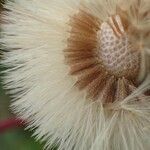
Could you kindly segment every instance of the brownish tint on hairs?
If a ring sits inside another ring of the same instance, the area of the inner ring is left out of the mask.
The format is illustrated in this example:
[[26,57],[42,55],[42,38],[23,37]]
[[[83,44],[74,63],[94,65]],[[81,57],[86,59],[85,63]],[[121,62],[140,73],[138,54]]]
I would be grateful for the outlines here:
[[[129,78],[129,79],[123,76],[122,77],[118,77],[111,73],[103,64],[102,60],[99,58],[97,49],[98,45],[97,36],[97,32],[100,30],[101,24],[100,20],[94,16],[82,10],[79,10],[79,12],[73,16],[71,18],[69,24],[71,26],[70,37],[68,38],[67,45],[68,43],[67,49],[64,50],[65,59],[66,63],[70,66],[70,75],[77,77],[77,81],[75,86],[77,86],[79,90],[86,90],[86,93],[87,99],[98,100],[102,100],[104,104],[122,100],[135,90],[135,83],[134,79]],[[125,24],[125,28],[128,28],[127,22],[128,21],[124,20]]]

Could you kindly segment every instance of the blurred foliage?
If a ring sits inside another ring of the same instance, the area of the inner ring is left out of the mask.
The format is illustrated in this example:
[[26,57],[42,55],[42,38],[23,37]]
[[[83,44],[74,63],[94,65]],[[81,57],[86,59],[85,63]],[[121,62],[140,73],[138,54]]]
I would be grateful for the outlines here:
[[40,145],[38,144],[40,143],[34,142],[36,141],[32,138],[31,137],[31,133],[23,130],[24,129],[18,128],[19,129],[15,128],[17,129],[10,130],[4,133],[0,134],[0,149],[3,150],[42,150],[42,146]]
[[9,96],[5,95],[3,88],[2,90],[1,79],[0,82],[0,120],[4,120],[3,119],[11,117],[12,115],[9,108],[9,102],[10,102],[8,97]]

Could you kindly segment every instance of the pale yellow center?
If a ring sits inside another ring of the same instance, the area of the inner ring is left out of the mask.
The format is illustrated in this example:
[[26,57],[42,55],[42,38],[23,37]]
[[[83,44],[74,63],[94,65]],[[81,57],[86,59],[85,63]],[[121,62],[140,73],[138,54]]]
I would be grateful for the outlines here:
[[107,70],[116,76],[120,77],[124,77],[129,78],[127,77],[132,77],[134,78],[138,72],[139,68],[140,64],[139,66],[140,59],[138,50],[134,49],[134,48],[125,32],[123,32],[123,27],[118,22],[118,27],[121,26],[120,29],[121,30],[117,32],[117,28],[114,27],[109,24],[110,23],[104,22],[101,26],[101,28],[99,32],[98,31],[99,53],[100,61],[101,59],[104,66],[105,66]]

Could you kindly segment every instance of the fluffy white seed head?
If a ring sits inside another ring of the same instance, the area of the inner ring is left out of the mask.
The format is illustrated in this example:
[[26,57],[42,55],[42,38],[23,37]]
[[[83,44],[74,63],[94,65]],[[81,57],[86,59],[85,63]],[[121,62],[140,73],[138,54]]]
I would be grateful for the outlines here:
[[5,10],[3,13],[3,19],[5,23],[1,25],[2,33],[0,40],[4,48],[1,64],[8,68],[3,75],[4,86],[9,92],[12,97],[12,109],[20,118],[25,119],[28,123],[28,128],[36,130],[34,134],[40,141],[47,141],[45,148],[49,149],[53,144],[57,144],[59,150],[150,150],[149,138],[150,132],[150,47],[149,43],[150,37],[150,25],[149,14],[150,16],[149,0],[125,0],[46,0],[16,0],[5,3]]

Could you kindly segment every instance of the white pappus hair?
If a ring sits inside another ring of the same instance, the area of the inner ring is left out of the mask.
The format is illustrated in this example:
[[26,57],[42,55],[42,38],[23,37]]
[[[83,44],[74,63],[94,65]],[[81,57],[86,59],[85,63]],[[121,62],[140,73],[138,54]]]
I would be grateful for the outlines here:
[[4,6],[5,10],[2,15],[4,22],[1,26],[2,31],[0,41],[4,48],[1,64],[7,68],[3,73],[3,78],[4,88],[8,89],[12,99],[11,109],[21,118],[28,122],[28,128],[35,129],[35,135],[38,140],[47,141],[45,148],[49,149],[54,144],[58,145],[58,150],[150,150],[150,48],[150,0],[144,0],[80,0],[8,0]]

